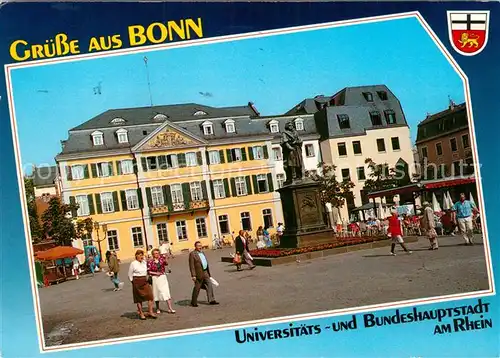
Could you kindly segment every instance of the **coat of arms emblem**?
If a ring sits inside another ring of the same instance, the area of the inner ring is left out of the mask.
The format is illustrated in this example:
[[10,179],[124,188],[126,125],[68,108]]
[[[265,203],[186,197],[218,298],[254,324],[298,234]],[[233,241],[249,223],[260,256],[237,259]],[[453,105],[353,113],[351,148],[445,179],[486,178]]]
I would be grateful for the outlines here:
[[448,24],[450,41],[454,49],[459,53],[466,56],[471,56],[476,55],[482,51],[485,47],[488,39],[489,17],[489,11],[448,11]]

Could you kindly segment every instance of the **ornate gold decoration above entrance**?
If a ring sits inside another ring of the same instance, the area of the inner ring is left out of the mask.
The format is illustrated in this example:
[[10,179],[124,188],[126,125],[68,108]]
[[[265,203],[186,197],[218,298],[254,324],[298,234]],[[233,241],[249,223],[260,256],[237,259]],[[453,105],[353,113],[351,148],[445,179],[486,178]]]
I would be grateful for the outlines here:
[[168,148],[180,146],[195,145],[199,143],[190,138],[170,129],[167,129],[159,133],[145,144],[143,148],[147,149],[164,148]]

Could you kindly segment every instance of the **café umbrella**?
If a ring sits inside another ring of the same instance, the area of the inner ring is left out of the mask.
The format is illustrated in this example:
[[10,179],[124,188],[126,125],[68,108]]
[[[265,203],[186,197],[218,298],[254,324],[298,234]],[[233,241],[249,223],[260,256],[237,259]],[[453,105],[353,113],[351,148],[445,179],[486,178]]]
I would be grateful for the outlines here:
[[474,204],[472,205],[477,206],[474,200],[474,198],[471,192],[470,194],[470,200],[471,204]]
[[40,260],[45,260],[47,261],[63,259],[67,258],[71,258],[83,253],[83,250],[70,246],[58,246],[48,250],[37,252],[35,255],[36,258]]
[[442,211],[439,203],[434,193],[432,195],[432,203],[433,211],[436,212],[440,212]]

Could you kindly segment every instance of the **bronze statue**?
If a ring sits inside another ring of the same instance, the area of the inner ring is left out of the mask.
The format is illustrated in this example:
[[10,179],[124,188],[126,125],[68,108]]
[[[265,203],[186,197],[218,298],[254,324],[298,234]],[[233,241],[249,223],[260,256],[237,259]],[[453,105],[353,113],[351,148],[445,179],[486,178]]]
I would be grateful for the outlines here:
[[289,184],[296,180],[301,180],[304,176],[304,169],[302,153],[302,142],[292,122],[288,122],[285,126],[285,130],[282,134],[281,145],[283,152],[284,167],[286,175],[286,179],[285,184]]

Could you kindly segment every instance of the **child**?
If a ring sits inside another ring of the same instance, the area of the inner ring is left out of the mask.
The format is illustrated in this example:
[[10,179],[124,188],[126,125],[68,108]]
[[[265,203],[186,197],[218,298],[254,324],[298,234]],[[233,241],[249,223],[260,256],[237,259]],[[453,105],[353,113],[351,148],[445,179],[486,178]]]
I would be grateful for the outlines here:
[[392,211],[392,215],[389,219],[388,231],[388,235],[392,238],[391,251],[391,255],[395,257],[395,249],[396,243],[399,243],[406,253],[411,254],[412,252],[411,250],[410,252],[404,243],[402,231],[401,222],[398,216],[397,211]]

